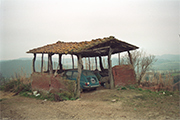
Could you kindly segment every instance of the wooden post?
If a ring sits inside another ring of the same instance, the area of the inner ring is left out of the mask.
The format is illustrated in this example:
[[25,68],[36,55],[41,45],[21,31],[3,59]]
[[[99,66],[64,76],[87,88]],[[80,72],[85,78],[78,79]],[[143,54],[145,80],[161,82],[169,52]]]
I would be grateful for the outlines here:
[[100,55],[99,58],[99,62],[101,70],[102,71],[104,71],[104,66],[103,68],[102,59]]
[[80,93],[81,89],[80,86],[80,82],[82,70],[82,56],[80,55],[76,56],[78,57],[78,74],[77,79],[77,83],[76,87],[77,85],[76,90],[77,90],[76,93],[76,97],[80,98],[78,97],[80,97]]
[[95,60],[96,68],[97,70],[97,58],[95,56]]
[[132,57],[129,51],[128,52],[127,50],[130,61],[131,65],[134,67],[132,59]]
[[34,53],[33,64],[33,72],[35,72],[35,63],[36,57],[36,53]]
[[114,87],[114,81],[112,71],[112,66],[111,59],[111,55],[113,51],[112,48],[109,48],[108,59],[108,72],[110,83],[110,89],[113,89]]
[[52,74],[53,74],[53,70],[52,59],[52,54],[48,54],[48,59],[49,69],[49,73]]
[[91,70],[90,63],[91,65],[90,61],[90,58],[88,56],[89,66],[89,70]]
[[118,60],[120,66],[120,53],[118,53]]
[[62,54],[59,54],[59,67],[61,71],[63,69],[61,61],[62,61]]
[[44,54],[42,52],[41,64],[41,73],[43,73],[43,58]]
[[72,54],[71,53],[72,61],[72,69],[74,69],[74,59]]

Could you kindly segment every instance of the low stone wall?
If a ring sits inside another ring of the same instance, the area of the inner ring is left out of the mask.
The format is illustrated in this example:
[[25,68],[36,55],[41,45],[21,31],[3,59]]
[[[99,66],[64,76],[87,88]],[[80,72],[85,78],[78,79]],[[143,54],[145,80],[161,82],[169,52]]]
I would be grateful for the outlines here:
[[34,74],[33,72],[31,76],[32,82],[32,90],[36,90],[44,92],[48,92],[47,93],[52,91],[54,92],[58,92],[67,91],[73,93],[71,92],[75,92],[76,85],[76,81],[64,79],[62,76],[58,75],[57,76],[51,75],[47,73],[38,73],[34,72]]
[[135,73],[133,67],[130,65],[116,65],[118,66],[114,66],[112,69],[114,80],[115,87],[116,86],[123,86],[127,85],[136,84],[136,82]]

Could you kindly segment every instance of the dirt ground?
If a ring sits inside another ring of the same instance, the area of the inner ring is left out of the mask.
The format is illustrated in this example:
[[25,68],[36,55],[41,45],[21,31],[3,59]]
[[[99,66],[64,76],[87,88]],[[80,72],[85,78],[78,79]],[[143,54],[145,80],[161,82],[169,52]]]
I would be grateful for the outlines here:
[[15,119],[21,120],[25,119],[30,120],[41,120],[72,119],[88,119],[92,120],[97,119],[126,119],[156,119],[160,120],[169,119],[179,119],[179,101],[177,98],[172,100],[172,96],[167,96],[160,99],[155,100],[143,99],[143,93],[140,93],[134,90],[121,90],[113,89],[115,90],[103,89],[98,90],[90,91],[86,91],[81,94],[81,98],[77,100],[72,101],[52,102],[54,101],[39,100],[32,98],[25,97],[19,96],[13,96],[12,97],[13,93],[5,92],[0,91],[0,119],[4,120]]

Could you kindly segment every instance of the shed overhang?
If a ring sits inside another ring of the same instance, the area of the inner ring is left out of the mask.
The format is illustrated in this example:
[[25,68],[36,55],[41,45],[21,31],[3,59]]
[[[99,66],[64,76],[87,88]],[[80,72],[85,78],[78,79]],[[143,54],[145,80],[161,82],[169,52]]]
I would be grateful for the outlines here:
[[90,41],[78,42],[63,42],[59,41],[53,44],[48,45],[41,47],[36,48],[28,51],[27,53],[39,53],[56,54],[67,54],[80,55],[83,57],[90,57],[103,56],[107,56],[110,48],[113,50],[112,54],[118,53],[122,52],[127,51],[138,49],[138,47],[136,46],[123,41],[119,40],[112,36],[109,37],[101,39],[98,39]]

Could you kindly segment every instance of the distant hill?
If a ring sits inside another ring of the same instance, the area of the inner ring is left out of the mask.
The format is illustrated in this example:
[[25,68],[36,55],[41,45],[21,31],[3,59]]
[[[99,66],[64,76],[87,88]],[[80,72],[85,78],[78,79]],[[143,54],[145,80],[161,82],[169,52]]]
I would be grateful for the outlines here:
[[157,61],[153,64],[152,69],[155,70],[180,70],[180,55],[164,54],[166,55],[156,56]]
[[156,59],[164,60],[175,61],[180,61],[180,55],[166,54],[162,55],[160,55],[156,56]]
[[[6,60],[0,61],[0,72],[5,78],[9,78],[16,75],[26,75],[28,78],[31,75],[32,71],[32,58],[19,58],[21,59],[11,60]],[[156,70],[176,70],[180,71],[180,55],[163,55],[161,56],[156,56],[157,60],[153,65],[151,69]],[[65,68],[71,68],[71,58],[63,58],[63,62],[62,60],[63,66]],[[38,59],[37,57],[36,64],[36,70],[39,71],[40,71],[41,62],[39,57]],[[112,58],[112,64],[113,66],[118,64],[118,59],[116,58]],[[58,64],[57,61],[58,61],[57,58],[54,58],[53,61],[54,66],[56,69]],[[77,67],[77,59],[75,59],[75,64]],[[47,61],[46,62],[45,60],[44,65],[47,66]],[[107,68],[107,60],[105,61],[106,65],[105,65]],[[47,58],[44,59],[47,60]],[[94,64],[93,64],[94,66],[96,65]]]

